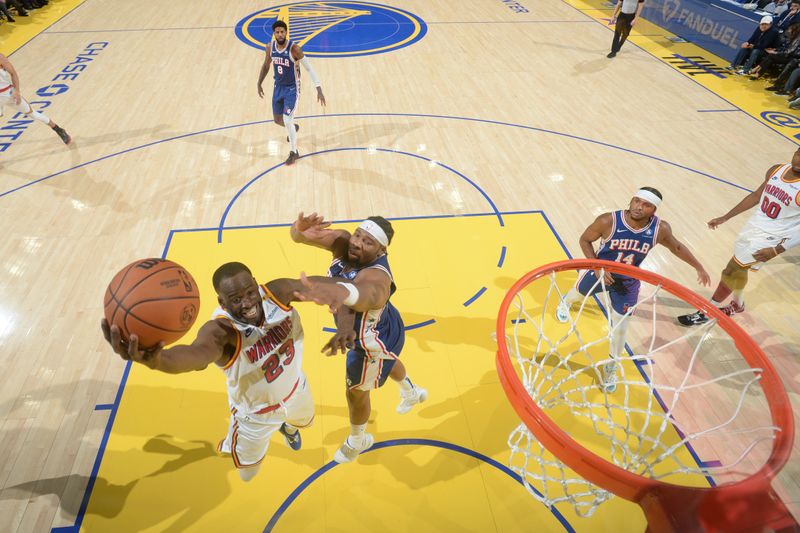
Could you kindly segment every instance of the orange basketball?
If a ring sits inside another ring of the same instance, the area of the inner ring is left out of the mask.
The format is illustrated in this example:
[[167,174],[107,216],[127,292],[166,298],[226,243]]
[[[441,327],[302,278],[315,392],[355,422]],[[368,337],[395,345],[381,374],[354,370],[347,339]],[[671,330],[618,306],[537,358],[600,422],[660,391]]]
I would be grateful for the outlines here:
[[104,312],[109,324],[118,326],[124,339],[128,339],[132,333],[139,337],[139,347],[143,349],[153,347],[160,341],[170,344],[181,338],[192,326],[195,321],[200,306],[199,291],[196,283],[190,274],[181,266],[171,261],[157,258],[150,258],[136,261],[128,265],[115,275],[106,291],[104,301]]

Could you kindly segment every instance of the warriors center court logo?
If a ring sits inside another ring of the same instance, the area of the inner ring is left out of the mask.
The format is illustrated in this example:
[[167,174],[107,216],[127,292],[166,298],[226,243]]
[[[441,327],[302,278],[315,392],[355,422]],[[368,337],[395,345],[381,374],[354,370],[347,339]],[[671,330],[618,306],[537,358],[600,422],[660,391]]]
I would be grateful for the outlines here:
[[412,13],[394,7],[366,2],[301,2],[275,6],[249,15],[236,24],[235,31],[238,38],[245,43],[262,51],[272,38],[271,26],[278,19],[285,21],[289,28],[289,38],[299,44],[307,55],[313,57],[342,57],[366,55],[388,52],[410,45],[423,38],[428,28],[424,21]]

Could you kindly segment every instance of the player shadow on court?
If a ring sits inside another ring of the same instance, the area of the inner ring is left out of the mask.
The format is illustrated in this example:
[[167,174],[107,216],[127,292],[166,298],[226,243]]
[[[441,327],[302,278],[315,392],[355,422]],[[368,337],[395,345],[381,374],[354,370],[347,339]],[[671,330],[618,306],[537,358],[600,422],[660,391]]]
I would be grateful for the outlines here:
[[[388,412],[376,417],[369,429],[374,435],[377,442],[399,439],[426,439],[459,445],[504,462],[508,433],[520,423],[497,381],[497,374],[491,370],[482,376],[478,385],[465,390],[457,396],[438,401],[431,397],[434,403],[421,405],[403,417],[419,417],[418,429],[391,429],[393,422]],[[420,489],[461,476],[480,465],[482,461],[455,451],[432,446],[433,456],[420,463],[418,453],[413,460],[409,455],[419,449],[420,445],[400,445],[366,453],[359,457],[358,464],[364,467],[385,469],[388,475],[412,489]],[[344,427],[324,437],[326,442],[341,442],[347,434],[348,429]],[[435,384],[428,384],[429,390],[435,391]]]
[[[397,149],[410,152],[416,152],[417,146],[403,146],[402,138],[410,133],[423,127],[423,123],[419,121],[412,121],[408,122],[394,122],[366,123],[337,130],[324,138],[324,147],[329,148],[356,147],[367,147],[371,145],[381,148],[390,149]],[[363,120],[372,120],[372,117],[354,117]],[[380,120],[381,116],[374,119]]]
[[[206,511],[215,507],[225,500],[230,491],[227,474],[231,467],[216,451],[211,443],[202,441],[181,442],[168,435],[160,435],[149,440],[144,446],[144,452],[176,456],[154,471],[131,480],[124,484],[114,484],[102,477],[97,477],[93,486],[91,502],[86,513],[110,519],[118,517],[129,507],[128,500],[135,493],[135,499],[150,498],[154,500],[147,508],[147,513],[128,511],[124,517],[124,530],[137,531],[154,526],[172,515],[182,513],[181,517],[170,529],[174,531],[181,531],[199,520]],[[27,500],[31,494],[60,496],[68,486],[87,487],[89,477],[78,474],[72,475],[44,479],[18,484],[4,489],[0,500]],[[193,493],[190,508],[178,509],[173,505],[164,505],[159,502],[176,500],[163,497],[168,493],[163,486],[156,486],[157,491],[148,488],[149,480],[164,475],[170,475],[169,484],[177,491],[184,490],[188,483],[197,483],[205,488],[198,493]],[[82,500],[82,493],[80,498],[72,498],[62,502],[61,507],[67,513],[77,517]],[[191,465],[209,460],[225,464],[222,470],[217,465],[205,464],[196,468]],[[203,484],[211,480],[214,486],[206,488]],[[120,452],[126,455],[137,450]],[[93,529],[84,525],[84,531]],[[220,475],[208,475],[217,471]],[[142,461],[132,458],[135,463]]]
[[573,69],[572,76],[581,76],[587,74],[592,74],[606,69],[612,64],[606,57],[597,57],[599,58],[579,61],[573,64]]

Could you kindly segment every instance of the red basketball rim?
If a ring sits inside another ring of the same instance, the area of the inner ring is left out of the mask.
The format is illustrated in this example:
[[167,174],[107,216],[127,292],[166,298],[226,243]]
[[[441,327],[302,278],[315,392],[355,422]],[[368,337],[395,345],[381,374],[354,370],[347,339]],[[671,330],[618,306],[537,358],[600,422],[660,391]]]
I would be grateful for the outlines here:
[[[732,500],[746,500],[752,512],[752,503],[769,506],[774,497],[768,497],[770,482],[789,459],[794,439],[794,425],[790,401],[777,373],[759,346],[740,326],[705,299],[677,283],[652,272],[621,263],[601,260],[575,259],[548,264],[531,271],[516,282],[507,293],[501,305],[496,326],[498,347],[496,363],[501,382],[508,398],[520,418],[544,447],[582,477],[620,497],[640,504],[648,516],[651,529],[662,531],[675,531],[674,527],[652,523],[665,513],[701,514],[700,522],[706,524],[733,521],[717,517],[725,511],[712,509]],[[773,424],[782,429],[776,434],[770,457],[759,470],[745,479],[711,488],[687,487],[648,478],[630,472],[596,455],[574,440],[544,413],[526,391],[512,365],[506,342],[507,312],[514,298],[528,284],[553,272],[598,268],[635,278],[663,288],[669,293],[682,299],[718,322],[719,326],[733,338],[737,348],[750,366],[763,369],[760,383],[768,402]],[[660,507],[651,514],[647,506]],[[691,527],[688,523],[682,522],[684,527]]]

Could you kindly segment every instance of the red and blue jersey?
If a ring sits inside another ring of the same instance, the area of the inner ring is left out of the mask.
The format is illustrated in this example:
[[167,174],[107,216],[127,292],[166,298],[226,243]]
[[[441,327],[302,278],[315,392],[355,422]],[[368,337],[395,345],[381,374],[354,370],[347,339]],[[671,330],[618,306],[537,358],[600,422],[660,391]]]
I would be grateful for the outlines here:
[[270,55],[273,67],[275,85],[282,86],[294,86],[298,84],[300,76],[299,66],[292,56],[291,51],[294,42],[287,40],[284,50],[278,50],[278,45],[277,41],[272,41]]
[[[399,355],[404,343],[404,324],[398,311],[388,299],[386,303],[381,309],[375,309],[364,312],[355,312],[355,329],[356,335],[355,350],[362,352],[370,358],[389,359],[396,359]],[[365,265],[355,265],[347,262],[342,258],[335,258],[328,270],[328,276],[353,281],[359,272],[366,269],[377,269],[382,271],[390,278],[390,297],[397,290],[393,279],[386,254]]]
[[660,224],[660,219],[654,215],[647,225],[640,229],[634,229],[625,222],[625,210],[620,210],[613,213],[613,224],[611,233],[608,238],[602,240],[597,255],[598,259],[613,261],[635,266],[639,266],[656,243]]

